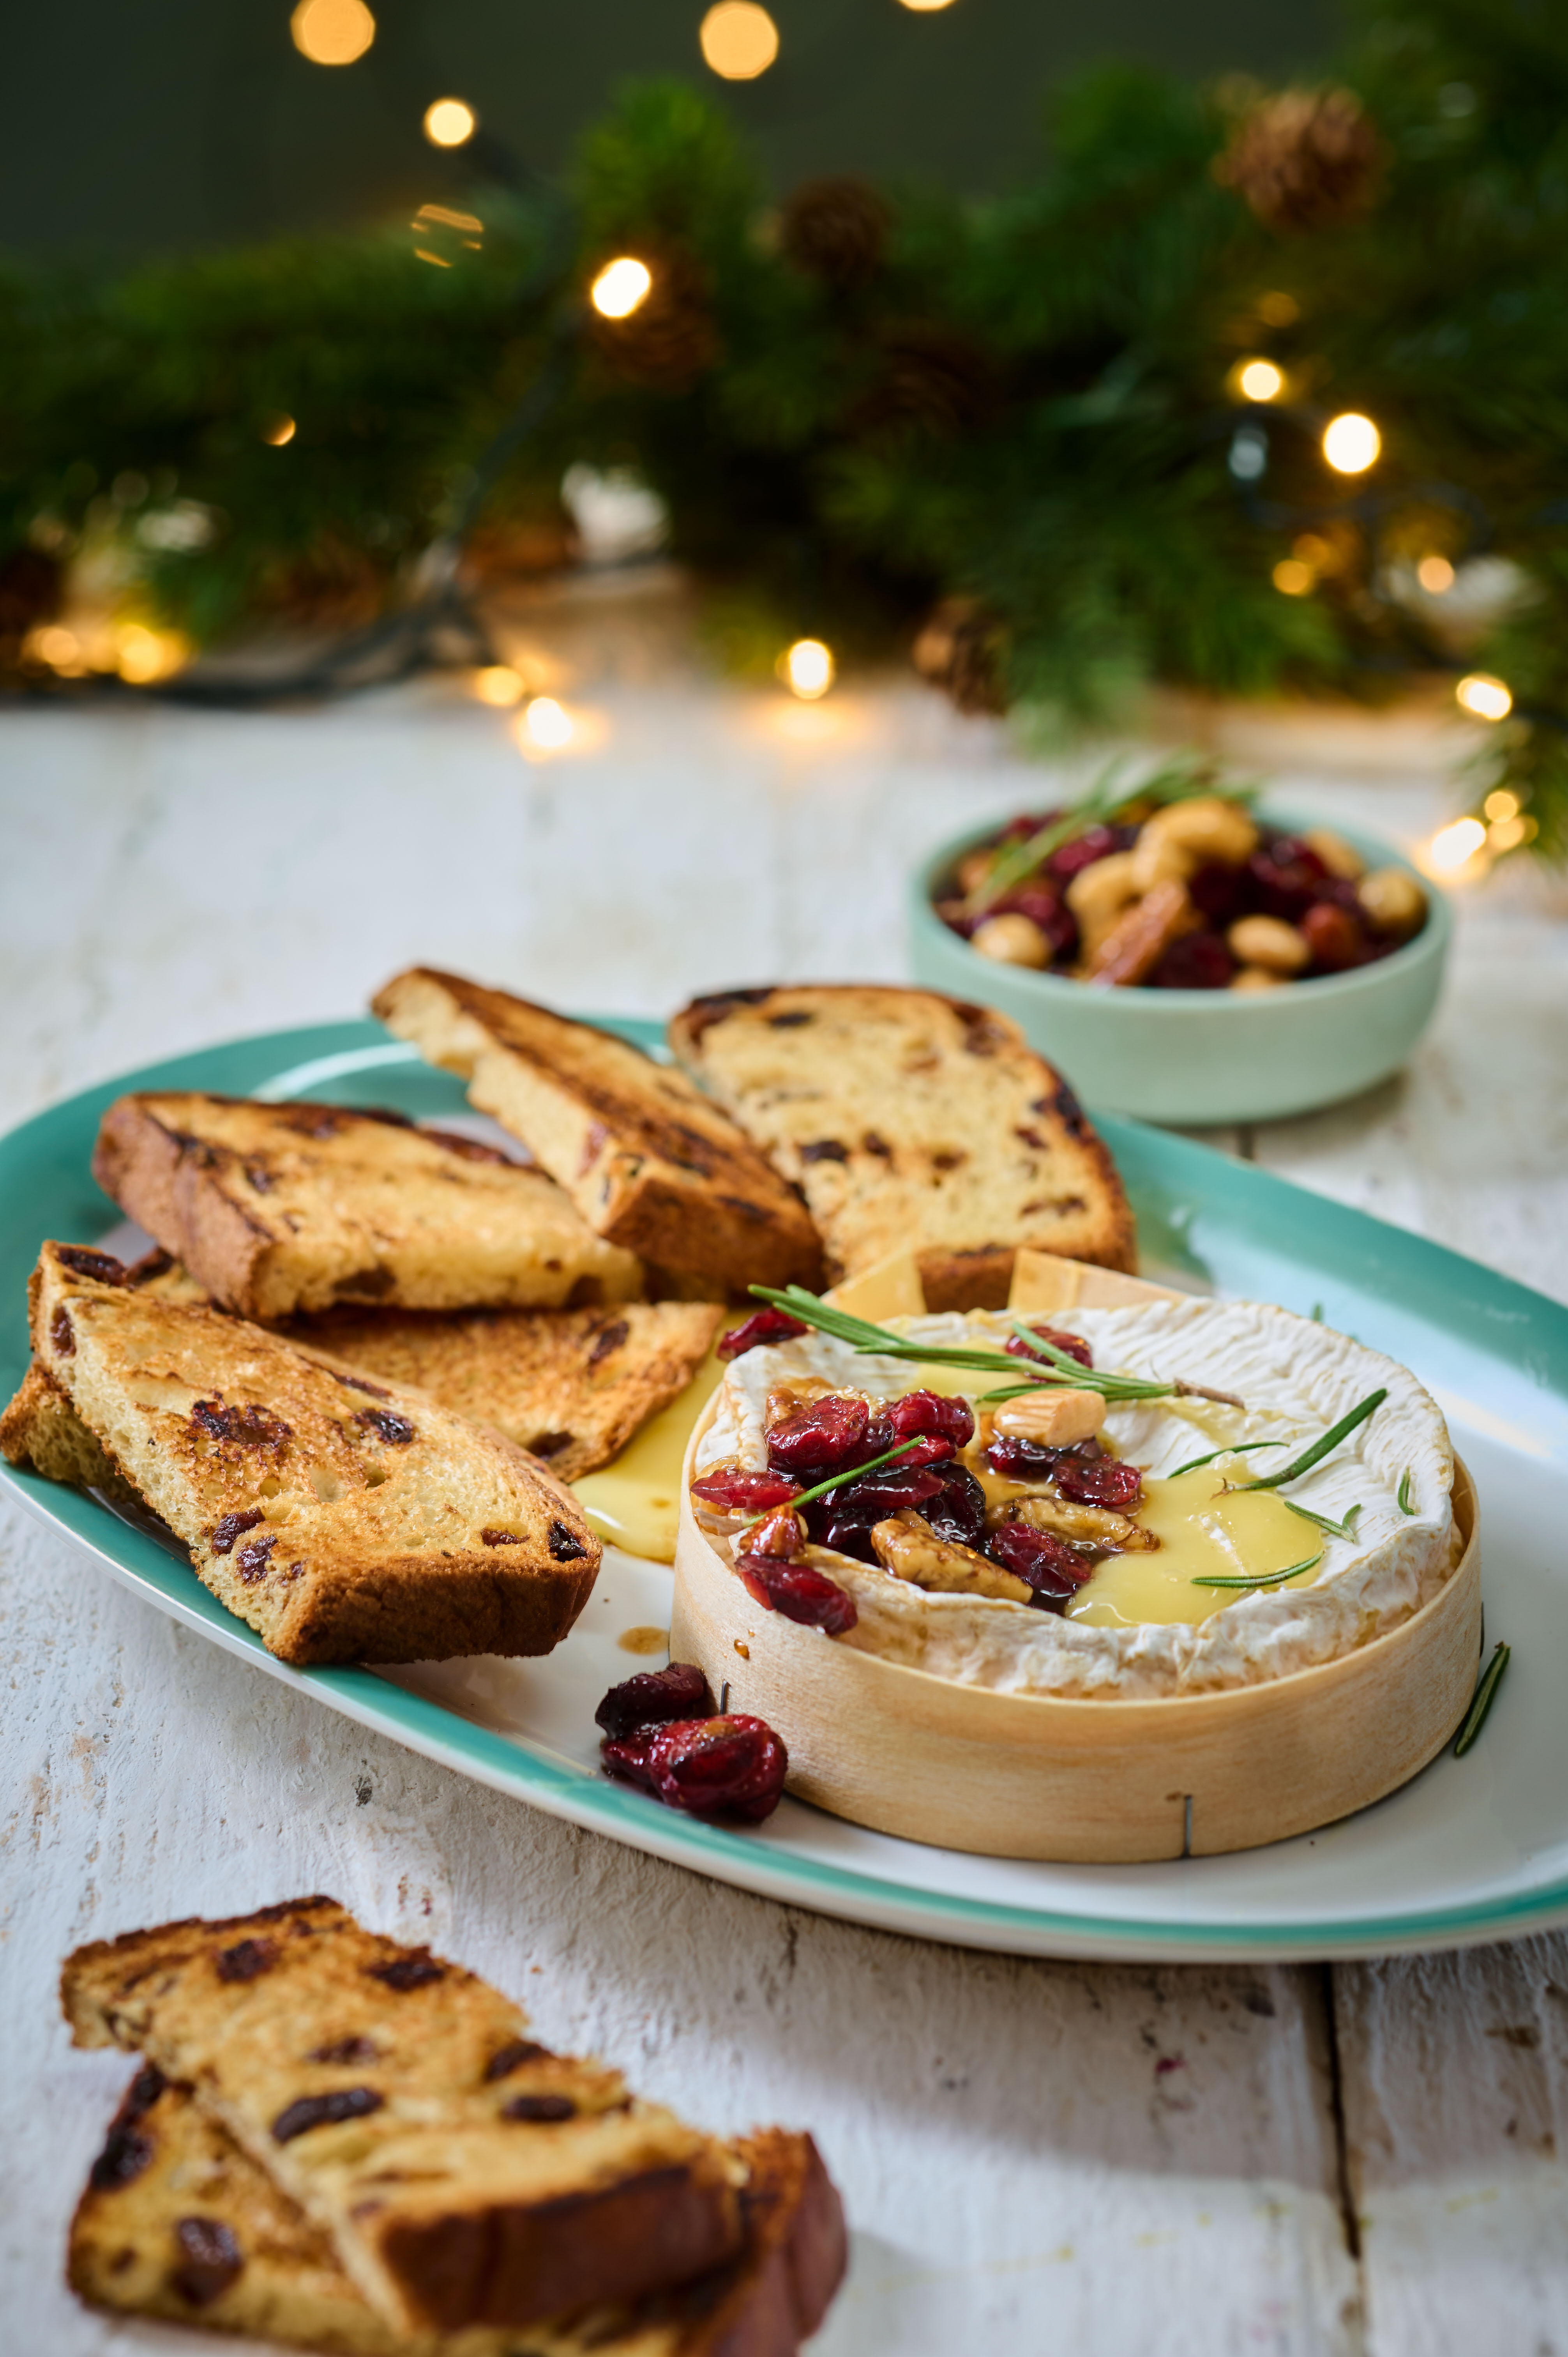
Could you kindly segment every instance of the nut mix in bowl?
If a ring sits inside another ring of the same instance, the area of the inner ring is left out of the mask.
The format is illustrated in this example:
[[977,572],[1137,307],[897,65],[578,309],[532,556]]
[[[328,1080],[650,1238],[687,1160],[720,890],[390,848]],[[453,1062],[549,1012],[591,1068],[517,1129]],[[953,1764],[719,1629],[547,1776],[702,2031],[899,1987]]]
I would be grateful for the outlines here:
[[1421,933],[1429,915],[1420,881],[1403,866],[1371,867],[1351,843],[1326,828],[1289,833],[1255,815],[1246,794],[1220,789],[1207,770],[1183,762],[1119,797],[1106,786],[1075,809],[1018,817],[961,857],[934,896],[937,917],[985,959],[1097,985],[1257,993],[1356,970],[1386,957]]

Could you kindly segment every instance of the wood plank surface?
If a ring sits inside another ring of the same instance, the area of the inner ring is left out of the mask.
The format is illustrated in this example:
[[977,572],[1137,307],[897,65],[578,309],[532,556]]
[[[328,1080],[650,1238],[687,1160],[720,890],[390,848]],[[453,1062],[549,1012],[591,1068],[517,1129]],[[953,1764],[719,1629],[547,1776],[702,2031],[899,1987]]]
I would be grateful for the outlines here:
[[[853,2278],[819,2345],[829,2352],[1102,2357],[1140,2351],[1388,2357],[1568,2347],[1562,2108],[1568,1955],[1561,1941],[1341,1970],[1130,1969],[1015,1962],[861,1931],[726,1889],[528,1811],[315,1709],[143,1607],[35,1527],[0,1515],[6,1704],[0,1719],[0,1975],[10,2064],[0,2079],[0,2315],[8,2345],[60,2357],[197,2345],[174,2330],[112,2327],[76,2309],[59,2284],[63,2226],[125,2064],[70,2051],[53,2004],[59,1957],[78,1939],[325,1887],[381,1928],[431,1940],[523,1997],[549,2040],[599,2048],[646,2089],[721,2129],[774,2117],[816,2130],[856,2229]],[[583,640],[566,648],[598,747],[544,766],[521,759],[504,719],[437,684],[311,713],[234,716],[97,708],[1,714],[0,1122],[135,1062],[228,1036],[352,1012],[402,963],[441,961],[564,1004],[661,1013],[696,989],[742,981],[899,974],[903,872],[941,834],[1052,793],[994,730],[906,687],[848,694],[813,710],[698,683],[634,635],[596,681]],[[1335,1113],[1222,1140],[1291,1177],[1432,1234],[1568,1298],[1568,937],[1560,889],[1519,875],[1465,903],[1450,996],[1407,1076]],[[1454,807],[1423,740],[1374,782],[1322,771],[1284,781],[1292,806],[1414,838]],[[1359,2266],[1346,2234],[1345,2191],[1363,2218]]]

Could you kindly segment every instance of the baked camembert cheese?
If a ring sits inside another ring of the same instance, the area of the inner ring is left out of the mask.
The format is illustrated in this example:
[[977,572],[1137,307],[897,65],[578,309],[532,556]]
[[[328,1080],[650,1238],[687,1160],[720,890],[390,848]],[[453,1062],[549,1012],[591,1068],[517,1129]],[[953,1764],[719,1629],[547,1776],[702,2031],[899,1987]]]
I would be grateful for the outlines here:
[[[1165,1296],[1027,1318],[1003,1311],[893,1318],[873,1329],[798,1293],[724,1344],[735,1350],[693,1461],[695,1517],[757,1601],[858,1650],[961,1684],[1017,1695],[1149,1697],[1251,1685],[1331,1661],[1387,1633],[1436,1595],[1462,1554],[1452,1506],[1454,1458],[1442,1412],[1412,1372],[1351,1338],[1276,1307]],[[895,1340],[898,1355],[866,1347],[879,1335]]]

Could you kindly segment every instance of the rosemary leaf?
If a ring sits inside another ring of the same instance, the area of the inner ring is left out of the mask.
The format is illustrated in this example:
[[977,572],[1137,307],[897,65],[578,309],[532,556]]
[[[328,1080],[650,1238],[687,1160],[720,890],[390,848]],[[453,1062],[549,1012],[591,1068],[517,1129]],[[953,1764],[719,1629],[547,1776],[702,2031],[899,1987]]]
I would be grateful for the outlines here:
[[1324,1306],[1321,1299],[1313,1305],[1309,1316],[1312,1322],[1322,1323],[1324,1318]]
[[1280,1502],[1291,1512],[1330,1536],[1350,1541],[1356,1538],[1354,1524],[1363,1509],[1359,1502],[1351,1506],[1341,1523],[1320,1515],[1295,1501],[1281,1498]]
[[1402,1476],[1397,1495],[1397,1503],[1402,1512],[1408,1516],[1413,1515],[1415,1510],[1411,1501],[1412,1477],[1411,1469],[1407,1468]]
[[1279,1472],[1239,1486],[1243,1491],[1281,1487],[1310,1470],[1375,1412],[1387,1396],[1386,1388],[1380,1388],[1360,1402],[1306,1450]]
[[1474,1745],[1485,1723],[1502,1677],[1511,1657],[1511,1648],[1500,1640],[1495,1647],[1492,1660],[1480,1678],[1465,1720],[1455,1741],[1454,1753],[1456,1758],[1465,1756]]
[[[825,1479],[818,1484],[782,1502],[791,1510],[826,1494],[846,1482],[888,1463],[916,1446],[924,1436],[917,1436],[864,1463],[847,1468]],[[770,1508],[748,1519],[741,1527],[744,1531],[751,1529],[779,1509]]]
[[1283,1447],[1283,1443],[1277,1440],[1266,1440],[1251,1444],[1227,1445],[1185,1463],[1165,1478],[1174,1480],[1193,1470],[1199,1469],[1215,1462],[1221,1457],[1256,1452],[1263,1449]]
[[1275,1586],[1316,1566],[1323,1560],[1321,1550],[1318,1555],[1282,1570],[1267,1575],[1214,1575],[1195,1577],[1189,1584],[1210,1587],[1247,1589]]
[[908,1361],[1005,1374],[1015,1381],[1020,1391],[1049,1387],[1096,1390],[1110,1402],[1169,1397],[1176,1393],[1178,1385],[1083,1369],[1079,1362],[1042,1341],[1031,1328],[1018,1328],[1036,1350],[1049,1354],[1045,1362],[1030,1363],[1002,1351],[914,1342],[827,1304],[796,1285],[780,1290],[752,1284],[749,1292],[798,1319],[849,1344],[861,1354],[883,1356]]

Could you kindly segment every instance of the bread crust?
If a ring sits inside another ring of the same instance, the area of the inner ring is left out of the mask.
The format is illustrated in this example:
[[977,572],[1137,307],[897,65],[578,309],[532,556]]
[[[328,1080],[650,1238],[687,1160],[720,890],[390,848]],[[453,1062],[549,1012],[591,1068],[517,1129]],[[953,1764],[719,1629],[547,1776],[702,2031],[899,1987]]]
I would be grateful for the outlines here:
[[781,1175],[800,1185],[822,1236],[829,1279],[836,1284],[898,1251],[915,1250],[930,1309],[1005,1307],[1016,1251],[1027,1247],[1122,1270],[1135,1266],[1134,1220],[1113,1162],[1068,1084],[1006,1017],[936,993],[868,984],[743,989],[693,1000],[670,1025],[673,1052],[768,1152]]
[[566,1191],[594,1232],[651,1262],[731,1286],[814,1280],[820,1270],[820,1243],[800,1195],[771,1167],[738,1127],[682,1073],[656,1063],[630,1044],[510,995],[423,966],[397,974],[372,1000],[373,1011],[397,1036],[413,1040],[429,1060],[458,1072],[468,1082],[470,1100],[518,1136]]
[[732,2261],[741,2243],[740,2169],[724,2148],[658,2106],[639,2103],[606,2065],[551,2054],[530,2039],[523,2011],[461,1967],[366,1932],[331,1900],[317,1898],[216,1923],[188,1921],[90,1945],[66,1961],[61,2002],[79,2043],[115,2043],[138,2052],[182,2087],[323,2235],[362,2297],[399,2331],[457,2331],[475,2325],[519,2326],[597,2303],[639,2298]]
[[[30,1289],[33,1344],[38,1365],[147,1506],[185,1544],[199,1577],[277,1657],[300,1665],[341,1661],[398,1662],[491,1653],[546,1653],[569,1630],[592,1589],[602,1551],[570,1491],[503,1436],[448,1412],[423,1393],[375,1381],[342,1362],[211,1308],[157,1297],[101,1253],[53,1243],[45,1245]],[[37,1386],[32,1408],[14,1410],[15,1426],[38,1425]],[[78,1478],[58,1450],[41,1469]]]
[[117,1099],[102,1121],[91,1166],[96,1181],[224,1308],[262,1321],[321,1312],[341,1301],[430,1310],[478,1307],[559,1307],[570,1300],[622,1300],[641,1291],[641,1271],[633,1256],[592,1233],[552,1179],[467,1141],[418,1130],[401,1116],[308,1103],[271,1104],[196,1092],[145,1092]]

